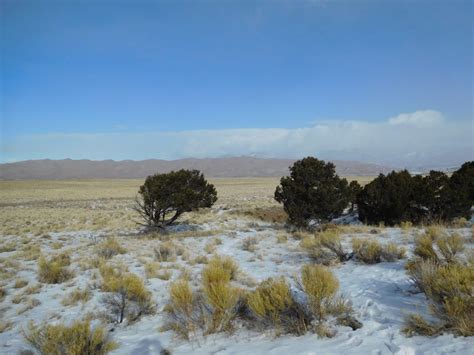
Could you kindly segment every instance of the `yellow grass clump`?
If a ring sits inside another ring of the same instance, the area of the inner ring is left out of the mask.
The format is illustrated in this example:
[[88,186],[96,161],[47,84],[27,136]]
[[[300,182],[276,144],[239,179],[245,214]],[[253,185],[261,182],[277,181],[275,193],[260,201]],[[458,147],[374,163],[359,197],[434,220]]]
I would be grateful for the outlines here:
[[126,316],[129,321],[135,321],[143,314],[149,314],[154,312],[154,305],[152,301],[151,294],[146,288],[141,278],[134,274],[129,272],[125,272],[119,268],[114,268],[108,265],[103,265],[100,269],[102,280],[101,290],[107,292],[112,293],[104,297],[103,301],[109,308],[113,316],[112,318],[120,324]]
[[423,335],[434,335],[439,333],[444,330],[448,330],[458,335],[467,336],[473,336],[474,334],[474,296],[472,292],[474,288],[474,268],[471,262],[466,264],[459,261],[442,264],[436,262],[431,259],[424,260],[420,258],[411,264],[408,272],[419,289],[424,292],[430,303],[430,309],[433,315],[437,317],[439,321],[435,323],[428,322],[418,315],[410,315],[406,320],[406,326],[404,330],[408,335],[420,334]]
[[381,245],[376,240],[362,239],[354,238],[352,241],[352,246],[354,254],[358,260],[368,264],[372,264],[380,262],[382,257],[383,249]]
[[69,270],[68,266],[70,265],[70,258],[68,254],[63,253],[57,256],[47,259],[41,256],[38,262],[38,277],[40,282],[53,284],[57,283],[61,283],[73,277],[73,273]]
[[41,354],[56,355],[61,355],[65,354],[72,355],[81,355],[85,354],[94,355],[99,355],[106,354],[117,348],[117,344],[109,339],[106,331],[101,327],[97,327],[92,330],[89,321],[76,321],[70,326],[60,325],[52,325],[44,323],[36,326],[33,322],[29,322],[28,329],[24,334],[25,339]]
[[235,310],[236,305],[239,298],[239,291],[235,288],[231,286],[230,281],[235,278],[238,269],[237,265],[233,259],[229,257],[214,256],[209,262],[202,271],[202,284],[205,297],[208,303],[212,308],[212,318],[210,326],[208,328],[208,333],[230,330],[232,326],[232,321],[236,315]]
[[89,288],[85,288],[81,290],[80,288],[76,288],[76,289],[72,291],[68,294],[66,296],[62,301],[63,306],[69,306],[74,305],[80,302],[82,303],[86,303],[91,297],[91,292]]
[[126,249],[121,246],[115,238],[108,238],[103,241],[97,245],[97,254],[101,257],[107,259],[109,259],[116,255],[126,253]]
[[289,286],[284,278],[273,279],[271,278],[260,283],[256,289],[256,290],[247,295],[247,302],[250,309],[256,316],[264,320],[267,320],[276,325],[281,325],[282,321],[281,317],[281,313],[291,306],[293,302],[290,292]]
[[339,283],[337,279],[328,268],[321,265],[305,265],[302,270],[301,279],[303,288],[309,299],[309,304],[314,314],[316,314],[319,321],[321,321],[325,318],[329,308],[333,305],[335,296],[339,287]]

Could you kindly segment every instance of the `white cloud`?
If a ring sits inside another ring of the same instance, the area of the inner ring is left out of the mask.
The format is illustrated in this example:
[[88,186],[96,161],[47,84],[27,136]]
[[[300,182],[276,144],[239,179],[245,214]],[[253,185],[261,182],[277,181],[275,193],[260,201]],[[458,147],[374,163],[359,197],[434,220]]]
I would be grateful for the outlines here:
[[440,124],[444,120],[443,116],[440,112],[432,110],[425,110],[421,111],[417,111],[412,113],[403,113],[395,117],[390,118],[388,122],[392,125],[403,125],[426,126],[435,125]]
[[455,165],[467,160],[473,160],[473,121],[446,121],[440,112],[429,110],[403,114],[378,123],[362,121],[327,121],[316,123],[311,127],[291,129],[274,128],[266,129],[239,129],[133,133],[122,132],[95,134],[55,134],[26,136],[13,138],[3,143],[3,162],[15,157],[20,160],[45,158],[58,159],[68,158],[101,160],[106,159],[168,159],[250,155],[296,158],[311,155],[326,159],[356,160],[398,166],[442,166]]

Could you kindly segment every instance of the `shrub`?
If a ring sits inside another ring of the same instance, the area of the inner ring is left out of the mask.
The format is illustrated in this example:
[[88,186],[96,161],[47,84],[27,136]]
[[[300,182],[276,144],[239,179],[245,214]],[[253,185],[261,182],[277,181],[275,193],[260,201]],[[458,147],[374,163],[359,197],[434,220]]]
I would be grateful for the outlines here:
[[408,171],[392,172],[386,176],[380,175],[361,190],[356,199],[359,212],[359,219],[373,225],[383,221],[386,225],[395,225],[407,221],[415,223],[424,222],[431,223],[441,221],[450,221],[459,217],[470,218],[470,210],[474,202],[473,196],[474,162],[467,162],[449,178],[444,172],[432,171],[426,176],[411,176]]
[[458,216],[463,217],[470,218],[470,210],[474,203],[474,161],[464,163],[458,170],[453,173],[450,179],[450,189],[452,192],[452,199],[450,202],[450,212],[453,218]]
[[433,335],[445,330],[450,330],[456,334],[464,336],[470,336],[474,335],[474,319],[472,315],[474,312],[474,298],[472,291],[474,288],[474,269],[472,264],[465,265],[460,263],[454,263],[443,265],[437,264],[430,260],[427,261],[420,259],[412,265],[409,271],[413,280],[422,292],[424,292],[430,303],[430,308],[432,312],[439,320],[439,324],[432,324],[418,315],[411,315],[407,318],[406,323],[405,332],[410,335],[417,334]]
[[250,309],[256,317],[268,324],[274,325],[278,327],[283,325],[284,321],[284,313],[292,306],[294,302],[292,298],[288,284],[284,278],[274,279],[270,278],[260,283],[260,284],[256,289],[247,296],[247,303]]
[[256,248],[256,246],[258,243],[257,239],[254,237],[247,237],[249,238],[245,238],[242,242],[242,249],[246,251],[253,252],[255,252]]
[[399,259],[403,259],[405,257],[406,249],[402,247],[398,247],[395,243],[391,242],[389,243],[383,247],[381,258],[386,261],[390,262],[395,261]]
[[331,263],[332,261],[337,260],[341,262],[348,260],[349,256],[344,250],[342,246],[339,234],[336,230],[328,229],[328,230],[321,232],[314,236],[307,237],[301,241],[300,246],[304,249],[308,250],[311,257],[318,262],[326,265]]
[[238,268],[235,262],[229,257],[217,257],[210,260],[203,270],[202,277],[202,282],[204,294],[212,312],[212,320],[207,332],[217,332],[231,329],[233,320],[236,314],[236,307],[239,296],[239,291],[230,285],[230,280],[235,278]]
[[392,172],[386,176],[382,174],[365,186],[357,197],[357,203],[360,220],[370,224],[376,224],[383,222],[387,225],[395,225],[405,221],[411,220],[413,195],[414,191],[414,183],[409,172],[405,170],[400,172]]
[[146,263],[144,268],[145,270],[145,274],[148,279],[158,277],[160,268],[160,264],[157,262],[150,262]]
[[66,306],[73,305],[77,304],[79,302],[84,303],[88,301],[91,297],[91,292],[89,288],[86,288],[82,290],[78,288],[72,291],[63,299],[62,304]]
[[107,238],[107,239],[100,243],[97,247],[97,252],[99,256],[105,258],[105,259],[109,259],[116,255],[126,253],[126,250],[120,245],[116,239],[112,238]]
[[40,282],[55,284],[56,283],[61,283],[73,277],[73,273],[66,267],[70,265],[70,259],[69,255],[65,254],[60,254],[60,255],[53,257],[48,260],[41,256],[38,262],[38,277]]
[[201,322],[195,310],[197,306],[196,301],[188,281],[184,280],[179,280],[171,284],[170,289],[170,302],[165,309],[172,320],[168,322],[167,327],[173,330],[188,340],[190,332],[194,332]]
[[302,271],[301,282],[309,301],[309,305],[312,311],[316,316],[319,322],[325,319],[329,309],[333,306],[335,295],[339,287],[339,282],[329,269],[320,265],[304,265]]
[[154,307],[151,297],[151,293],[146,288],[141,278],[132,273],[125,273],[115,270],[108,266],[104,266],[100,269],[103,279],[102,286],[102,290],[111,293],[103,297],[102,301],[109,309],[111,313],[111,318],[114,322],[121,323],[126,317],[129,322],[137,320],[141,315],[153,313]]
[[383,250],[382,246],[378,242],[374,240],[362,239],[356,239],[356,238],[352,240],[352,246],[355,257],[359,260],[365,263],[369,264],[373,264],[381,262],[382,258]]
[[312,157],[308,157],[294,163],[290,170],[290,177],[281,177],[280,184],[275,191],[274,197],[277,202],[282,203],[285,211],[289,217],[289,222],[297,227],[308,228],[312,222],[326,222],[340,215],[349,204],[350,196],[349,188],[346,179],[339,178],[335,172],[335,166],[331,163],[327,163]]
[[424,260],[430,260],[436,263],[452,263],[456,262],[456,256],[465,249],[465,242],[463,237],[456,233],[451,235],[444,234],[442,235],[438,232],[434,233],[433,228],[427,233],[417,237],[415,240],[415,245],[414,254]]
[[453,235],[441,238],[436,241],[436,243],[440,252],[446,261],[446,262],[451,263],[455,262],[456,256],[465,249],[464,242],[465,244],[464,238],[457,234],[451,234]]
[[230,257],[216,256],[209,260],[208,264],[203,268],[202,276],[203,284],[208,284],[214,282],[218,282],[223,281],[227,282],[235,279],[238,271],[238,266],[234,260]]
[[29,323],[27,332],[24,332],[25,339],[41,354],[56,355],[68,354],[69,355],[80,355],[84,354],[97,355],[106,354],[117,348],[117,344],[109,339],[107,333],[103,328],[99,327],[91,329],[89,321],[76,321],[71,326],[59,325],[50,325],[45,323],[40,325],[36,325],[32,322]]
[[152,175],[147,177],[144,184],[140,187],[139,192],[140,198],[136,198],[136,210],[144,220],[147,226],[162,228],[167,226],[174,222],[181,214],[206,207],[210,207],[217,201],[217,193],[213,185],[208,183],[202,174],[197,170],[181,170],[168,173]]
[[232,321],[236,315],[236,307],[239,296],[238,290],[232,287],[229,282],[224,279],[224,280],[208,282],[203,284],[204,292],[207,302],[212,308],[212,318],[210,326],[208,330],[209,333],[224,331],[232,329]]
[[158,248],[154,248],[155,257],[157,260],[161,262],[174,261],[176,260],[176,247],[174,243],[167,241],[169,242],[164,242],[159,244]]

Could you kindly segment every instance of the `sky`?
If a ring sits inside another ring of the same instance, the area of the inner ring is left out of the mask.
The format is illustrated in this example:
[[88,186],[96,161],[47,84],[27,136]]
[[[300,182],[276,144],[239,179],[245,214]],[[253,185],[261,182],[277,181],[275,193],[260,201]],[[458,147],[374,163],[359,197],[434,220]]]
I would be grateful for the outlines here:
[[84,1],[2,0],[0,4],[1,84],[0,100],[1,130],[1,163],[33,159],[171,159],[250,155],[266,157],[296,158],[311,155],[326,159],[358,160],[396,166],[455,165],[474,158],[473,79],[473,6],[471,1],[450,0],[366,1],[362,0],[228,1],[134,1],[112,0]]

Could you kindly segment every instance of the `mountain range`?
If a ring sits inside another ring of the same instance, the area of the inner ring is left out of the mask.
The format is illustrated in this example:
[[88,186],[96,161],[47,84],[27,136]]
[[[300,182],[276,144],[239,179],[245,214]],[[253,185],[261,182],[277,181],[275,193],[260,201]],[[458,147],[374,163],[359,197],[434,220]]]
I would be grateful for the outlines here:
[[[0,164],[0,180],[47,179],[87,179],[110,178],[142,178],[155,173],[163,173],[180,169],[197,169],[201,171],[208,177],[278,177],[290,174],[288,168],[294,163],[295,159],[276,159],[249,157],[226,157],[224,158],[215,158],[197,159],[193,158],[174,160],[164,160],[152,159],[139,161],[127,160],[120,161],[108,160],[100,161],[63,159],[65,160],[32,160],[10,163]],[[353,161],[334,160],[338,175],[370,176],[388,172],[394,169],[389,167]]]

